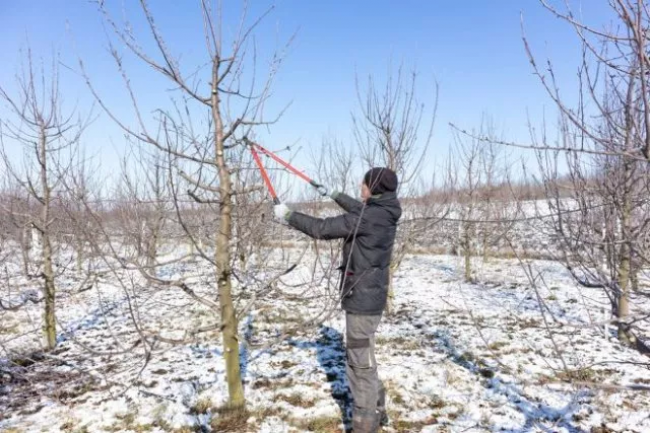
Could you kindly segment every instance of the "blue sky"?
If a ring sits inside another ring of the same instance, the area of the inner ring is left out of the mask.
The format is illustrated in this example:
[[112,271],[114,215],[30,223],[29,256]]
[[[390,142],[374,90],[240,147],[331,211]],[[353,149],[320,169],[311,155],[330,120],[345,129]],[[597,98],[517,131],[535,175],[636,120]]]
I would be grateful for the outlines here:
[[[440,94],[434,139],[427,159],[432,165],[443,161],[452,142],[449,121],[468,129],[479,126],[483,114],[488,114],[506,137],[527,141],[527,115],[537,124],[543,115],[553,118],[553,105],[532,73],[521,39],[520,13],[524,18],[526,34],[540,59],[550,58],[555,65],[562,89],[569,98],[574,94],[576,69],[579,59],[579,45],[572,28],[554,17],[535,0],[482,0],[390,1],[386,0],[336,1],[277,0],[275,9],[258,29],[256,36],[257,49],[262,61],[296,32],[296,37],[281,66],[267,111],[270,116],[291,102],[290,107],[280,121],[263,134],[269,148],[279,148],[289,144],[299,144],[298,163],[306,164],[311,148],[319,146],[323,135],[330,134],[352,144],[351,113],[358,108],[354,77],[366,78],[370,73],[380,82],[385,78],[390,61],[419,71],[419,99],[430,109],[434,101],[434,79],[439,83]],[[77,57],[82,57],[93,80],[110,106],[128,123],[133,124],[132,111],[107,51],[107,31],[95,6],[85,0],[36,0],[31,2],[0,1],[0,50],[3,54],[0,83],[11,92],[13,76],[21,58],[20,49],[30,45],[35,56],[47,58],[55,51],[61,52],[61,62],[72,69],[62,68],[62,90],[68,106],[77,105],[80,112],[87,112],[92,101],[78,71]],[[158,24],[172,49],[189,71],[205,60],[198,1],[151,1]],[[123,135],[106,116],[100,116],[88,131],[85,140],[88,154],[96,155],[104,173],[116,172],[119,158],[125,151]],[[168,99],[168,84],[149,69],[126,57],[126,64],[145,110],[151,110]],[[585,2],[581,11],[586,21],[600,27],[610,20],[605,0]],[[240,1],[225,1],[224,35],[231,35],[236,25]],[[143,30],[135,1],[127,1],[126,13],[133,19],[137,35]],[[252,18],[272,4],[264,0],[250,1]],[[119,15],[122,1],[105,0]],[[145,49],[151,46],[146,33],[142,33]],[[581,4],[573,2],[576,12]],[[3,105],[0,116],[7,112]]]

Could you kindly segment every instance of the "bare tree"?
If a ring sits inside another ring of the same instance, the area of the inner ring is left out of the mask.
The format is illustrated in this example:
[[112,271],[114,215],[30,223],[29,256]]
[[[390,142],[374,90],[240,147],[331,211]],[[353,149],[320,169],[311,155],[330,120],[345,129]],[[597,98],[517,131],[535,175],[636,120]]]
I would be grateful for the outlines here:
[[[560,90],[555,67],[549,60],[541,67],[524,34],[524,44],[532,69],[557,108],[559,115],[557,140],[550,139],[544,127],[541,133],[531,132],[531,143],[509,142],[467,133],[482,141],[537,151],[550,209],[554,212],[553,224],[560,250],[557,255],[582,285],[603,289],[611,302],[613,318],[618,327],[618,337],[645,352],[647,347],[634,333],[632,329],[639,320],[646,320],[641,312],[630,315],[630,288],[641,265],[648,263],[647,247],[640,241],[647,237],[646,199],[648,179],[646,166],[650,156],[650,83],[647,28],[650,24],[650,11],[646,2],[617,0],[608,3],[616,23],[601,30],[578,20],[567,2],[565,10],[559,10],[545,0],[540,0],[541,5],[554,15],[574,28],[582,49],[578,76],[579,90],[576,102],[564,97]],[[569,176],[564,178],[559,162],[563,158]]]
[[[33,62],[31,53],[28,49],[25,59],[25,63],[16,80],[15,96],[5,87],[0,86],[0,97],[9,107],[10,115],[2,121],[0,135],[2,142],[1,156],[9,176],[13,178],[29,199],[34,201],[37,212],[21,216],[39,233],[40,249],[40,259],[39,274],[43,280],[44,311],[43,330],[47,349],[53,349],[57,344],[55,309],[56,288],[54,263],[53,229],[55,217],[52,212],[58,189],[61,185],[61,180],[70,168],[71,160],[85,125],[82,121],[76,120],[75,114],[66,114],[62,106],[63,102],[59,89],[58,59],[55,57],[50,68],[37,69]],[[22,168],[7,152],[7,146],[20,147],[24,155]]]
[[[233,296],[234,261],[236,250],[234,246],[237,206],[242,202],[241,197],[259,190],[259,186],[242,187],[236,180],[237,173],[246,168],[240,160],[244,137],[250,135],[253,127],[272,124],[276,119],[267,120],[263,116],[263,109],[268,98],[272,79],[281,61],[281,52],[271,57],[268,79],[259,86],[255,78],[257,55],[252,37],[257,26],[271,10],[249,23],[246,4],[243,9],[239,26],[231,42],[223,39],[221,7],[208,1],[200,1],[200,11],[203,18],[205,53],[208,59],[207,65],[197,65],[194,70],[180,63],[180,57],[173,54],[155,21],[154,14],[148,2],[140,1],[140,9],[147,29],[153,37],[155,52],[145,52],[128,22],[118,23],[104,2],[98,2],[99,8],[117,38],[138,60],[173,83],[178,99],[172,99],[171,106],[158,108],[153,119],[146,120],[136,97],[122,59],[113,42],[110,42],[111,52],[128,93],[131,97],[137,121],[136,125],[128,125],[108,107],[88,77],[87,81],[98,102],[112,119],[133,139],[164,154],[169,177],[169,187],[175,214],[197,252],[198,256],[212,265],[215,273],[220,316],[230,407],[240,407],[245,403],[240,371],[240,355],[237,318]],[[184,218],[185,201],[190,198],[203,208],[212,210],[218,218],[214,225],[214,249],[203,248]],[[165,280],[145,271],[142,275],[159,284],[176,286],[188,293],[192,292],[184,280]],[[152,131],[151,120],[158,127]],[[203,122],[196,121],[203,114]]]
[[168,191],[169,183],[168,171],[164,154],[154,147],[151,152],[146,152],[141,148],[134,148],[130,154],[133,158],[125,157],[122,164],[121,183],[121,192],[124,198],[123,204],[122,225],[127,228],[138,256],[144,258],[144,266],[151,269],[155,267],[159,249],[163,240],[163,231],[167,220],[172,212],[171,197]]
[[88,270],[84,267],[86,262],[88,249],[87,244],[87,237],[92,231],[92,221],[85,206],[93,192],[98,190],[94,177],[96,167],[91,166],[92,161],[86,157],[84,151],[82,150],[71,156],[72,164],[66,176],[61,179],[62,187],[57,211],[65,213],[58,219],[65,220],[59,226],[62,237],[61,241],[71,245],[74,253],[75,266],[78,277]]
[[479,218],[477,210],[481,205],[479,189],[483,182],[483,172],[481,168],[481,154],[480,143],[476,140],[465,140],[459,135],[455,133],[456,150],[458,154],[457,159],[460,165],[456,171],[459,177],[458,182],[458,193],[455,206],[458,210],[457,214],[460,221],[458,228],[459,251],[464,259],[464,277],[467,282],[472,282],[471,258],[475,254],[477,237],[475,220]]
[[[538,71],[540,79],[560,109],[560,126],[562,145],[576,150],[566,156],[574,194],[573,205],[577,205],[582,211],[567,218],[560,212],[557,220],[557,231],[568,251],[564,255],[565,261],[583,283],[603,287],[611,302],[613,316],[618,320],[618,338],[644,351],[648,348],[636,337],[631,328],[637,320],[630,318],[630,285],[635,273],[632,268],[633,256],[643,260],[646,255],[643,246],[638,240],[643,239],[648,228],[645,201],[648,189],[647,161],[650,156],[650,116],[647,37],[646,31],[650,18],[645,2],[612,2],[611,7],[620,24],[620,31],[598,31],[575,20],[570,12],[560,13],[547,3],[542,2],[548,10],[573,25],[583,45],[583,57],[580,72],[580,101],[577,109],[570,109],[561,97],[551,69],[551,79]],[[606,253],[606,268],[592,255],[590,245],[602,243]],[[555,203],[557,210],[565,208],[556,198]],[[535,66],[534,57],[528,48],[529,57]]]

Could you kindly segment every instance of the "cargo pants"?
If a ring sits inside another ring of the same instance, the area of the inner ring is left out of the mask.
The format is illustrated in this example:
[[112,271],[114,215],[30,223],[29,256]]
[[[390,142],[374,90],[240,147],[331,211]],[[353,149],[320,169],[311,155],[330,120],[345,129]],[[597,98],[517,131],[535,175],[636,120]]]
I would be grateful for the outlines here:
[[352,423],[354,433],[374,433],[378,431],[382,415],[385,411],[385,390],[378,376],[375,354],[375,334],[381,319],[381,315],[359,315],[346,313],[346,350],[347,358],[346,373],[354,402]]

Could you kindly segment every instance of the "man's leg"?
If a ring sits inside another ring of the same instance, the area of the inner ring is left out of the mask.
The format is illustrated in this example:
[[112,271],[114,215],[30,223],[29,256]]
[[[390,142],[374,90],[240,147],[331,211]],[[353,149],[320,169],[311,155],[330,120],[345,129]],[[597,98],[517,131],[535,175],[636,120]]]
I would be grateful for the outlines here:
[[375,340],[375,334],[382,315],[371,316],[348,314],[346,316],[346,340],[347,362],[346,372],[354,401],[353,420],[353,430],[357,433],[373,433],[377,431],[379,426],[378,405],[381,385],[377,373],[377,366],[374,352]]

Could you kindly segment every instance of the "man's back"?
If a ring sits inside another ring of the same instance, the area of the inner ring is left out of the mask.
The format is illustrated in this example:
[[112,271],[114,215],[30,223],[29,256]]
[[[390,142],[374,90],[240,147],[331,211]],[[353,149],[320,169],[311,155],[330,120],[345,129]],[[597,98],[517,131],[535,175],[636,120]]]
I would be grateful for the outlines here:
[[319,239],[344,239],[341,260],[341,288],[342,308],[349,313],[372,315],[381,314],[385,308],[389,283],[389,267],[396,234],[397,223],[401,215],[401,206],[394,191],[369,198],[365,204],[340,193],[333,199],[348,212],[337,217],[322,219],[315,218],[299,213],[293,213],[288,222],[294,227],[310,236]]
[[401,215],[401,207],[395,193],[386,193],[378,197],[374,197],[368,200],[365,206],[361,206],[359,211],[359,229],[354,236],[348,237],[345,241],[342,253],[342,279],[341,283],[342,297],[342,307],[345,311],[357,314],[380,314],[385,308],[389,284],[390,270],[390,264],[396,233],[397,223]]

